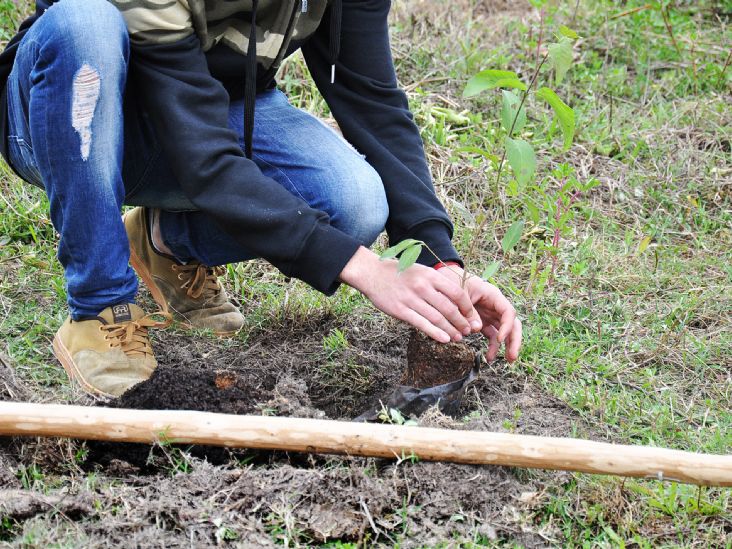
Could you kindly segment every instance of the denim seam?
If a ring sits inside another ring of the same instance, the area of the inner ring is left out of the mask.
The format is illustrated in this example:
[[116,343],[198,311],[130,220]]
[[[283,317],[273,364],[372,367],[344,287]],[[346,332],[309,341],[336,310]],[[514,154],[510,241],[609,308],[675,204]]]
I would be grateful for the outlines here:
[[255,153],[253,153],[253,158],[261,162],[270,168],[282,175],[284,179],[288,182],[299,198],[307,202],[309,201],[301,194],[299,189],[295,186],[293,182],[287,174],[280,167],[273,165],[263,158]]

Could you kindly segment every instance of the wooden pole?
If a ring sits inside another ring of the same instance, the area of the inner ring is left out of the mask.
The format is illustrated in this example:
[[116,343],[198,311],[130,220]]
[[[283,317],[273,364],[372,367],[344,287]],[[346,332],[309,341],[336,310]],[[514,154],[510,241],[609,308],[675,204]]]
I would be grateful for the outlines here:
[[200,444],[231,447],[392,458],[417,457],[421,460],[526,467],[671,480],[701,485],[732,486],[732,455],[709,455],[651,447],[620,445],[583,440],[473,431],[466,431],[282,417],[242,416],[190,411],[158,411],[8,402],[0,402],[0,435],[49,436],[126,442]]

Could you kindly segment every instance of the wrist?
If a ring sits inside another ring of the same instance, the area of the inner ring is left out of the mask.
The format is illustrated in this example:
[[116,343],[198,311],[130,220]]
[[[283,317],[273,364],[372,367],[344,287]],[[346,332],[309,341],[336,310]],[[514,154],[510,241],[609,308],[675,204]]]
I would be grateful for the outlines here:
[[339,276],[340,281],[356,289],[361,290],[365,280],[368,279],[369,273],[372,273],[376,263],[380,262],[378,256],[362,245],[346,264],[341,272]]
[[461,264],[455,261],[449,261],[443,262],[441,261],[432,266],[436,270],[438,270],[445,267],[457,267],[461,269],[463,269],[462,268]]

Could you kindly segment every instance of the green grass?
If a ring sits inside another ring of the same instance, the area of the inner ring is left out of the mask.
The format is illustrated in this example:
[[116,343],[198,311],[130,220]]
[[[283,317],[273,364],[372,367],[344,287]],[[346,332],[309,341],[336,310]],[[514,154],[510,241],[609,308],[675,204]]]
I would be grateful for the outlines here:
[[[549,210],[542,209],[538,223],[530,222],[526,202],[537,197],[507,193],[508,176],[497,186],[491,166],[478,155],[455,151],[464,146],[500,152],[498,94],[466,100],[460,96],[466,80],[482,68],[510,69],[527,79],[535,62],[539,19],[523,10],[483,18],[470,1],[453,8],[436,2],[423,12],[406,3],[394,3],[393,42],[398,72],[423,135],[437,190],[456,220],[456,242],[464,251],[472,233],[466,212],[485,207],[490,218],[473,268],[477,271],[493,260],[502,261],[494,280],[515,302],[527,328],[521,359],[510,368],[527,375],[578,412],[596,433],[618,442],[724,454],[732,453],[732,190],[730,90],[732,67],[725,67],[731,41],[729,2],[674,2],[668,14],[678,52],[659,11],[650,9],[613,17],[646,4],[635,0],[621,3],[593,0],[581,3],[574,27],[584,38],[576,49],[578,58],[558,92],[577,112],[578,130],[575,144],[567,154],[558,153],[558,133],[548,133],[550,114],[539,102],[529,104],[530,121],[523,133],[539,150],[539,184],[550,196],[559,186],[550,174],[560,161],[568,163],[580,180],[597,179],[599,185],[581,196],[559,246],[555,276],[541,282],[542,265],[548,265],[543,248],[551,238]],[[732,490],[574,474],[566,485],[555,486],[523,520],[548,534],[553,544],[574,547],[732,547]],[[63,278],[55,257],[55,239],[43,193],[19,182],[5,167],[0,180],[0,322],[5,350],[40,396],[63,400],[71,394],[66,380],[51,358],[48,343],[65,315]],[[229,267],[230,285],[247,313],[247,334],[326,310],[346,324],[351,315],[376,315],[361,296],[346,288],[329,300],[299,284],[286,284],[281,276],[257,262]],[[280,81],[295,104],[321,115],[327,110],[307,76],[301,58],[288,64]],[[574,2],[545,5],[544,35],[571,21]],[[499,241],[516,219],[528,220],[523,239],[511,255],[501,253]],[[284,508],[271,514],[271,534],[279,539],[298,535]],[[325,356],[336,356],[349,346],[347,329],[332,331],[323,341]],[[363,383],[368,371],[355,364],[350,372],[334,372],[348,383]],[[0,12],[4,38],[18,14],[6,2]],[[505,543],[478,537],[463,542],[465,548]],[[467,117],[455,124],[440,116],[441,107]],[[30,468],[24,472],[24,482],[38,482]],[[645,237],[652,238],[646,250],[639,249]],[[352,547],[336,541],[327,547]],[[236,535],[222,527],[221,537]]]

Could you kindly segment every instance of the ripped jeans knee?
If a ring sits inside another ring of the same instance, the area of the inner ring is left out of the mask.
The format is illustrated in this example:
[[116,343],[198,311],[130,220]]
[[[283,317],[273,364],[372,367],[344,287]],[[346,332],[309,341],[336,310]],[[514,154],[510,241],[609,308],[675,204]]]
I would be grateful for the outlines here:
[[88,64],[84,64],[77,72],[73,80],[71,116],[72,126],[80,136],[80,150],[81,158],[86,162],[90,153],[92,134],[91,126],[100,91],[100,77],[99,72]]

